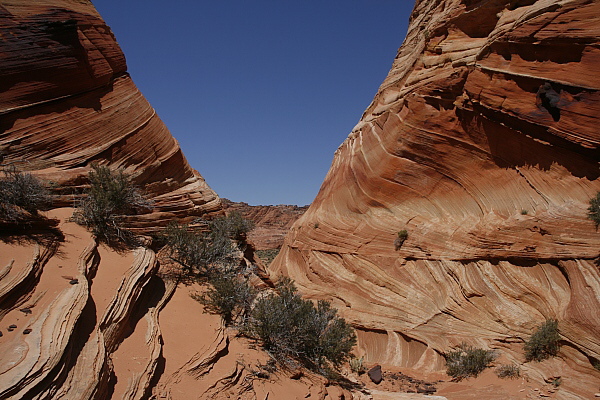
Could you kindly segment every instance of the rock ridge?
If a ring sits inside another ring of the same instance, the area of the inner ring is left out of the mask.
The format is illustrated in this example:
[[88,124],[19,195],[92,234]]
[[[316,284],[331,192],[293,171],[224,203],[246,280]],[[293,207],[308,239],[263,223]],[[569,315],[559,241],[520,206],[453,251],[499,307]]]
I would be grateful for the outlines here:
[[[337,150],[330,169],[313,204],[291,229],[279,255],[270,267],[272,276],[289,275],[309,297],[330,299],[359,330],[359,341],[366,361],[437,370],[443,369],[443,352],[463,341],[482,347],[501,349],[512,361],[522,364],[533,379],[549,378],[554,367],[564,373],[559,398],[588,398],[598,387],[600,376],[591,364],[600,358],[600,326],[593,310],[600,308],[600,274],[598,268],[600,236],[586,215],[590,200],[600,189],[600,136],[596,127],[600,113],[600,80],[595,72],[600,61],[599,2],[582,1],[441,1],[416,1],[407,35],[388,75],[359,122]],[[558,319],[564,344],[559,361],[523,365],[522,345],[537,325],[549,317]],[[403,229],[409,235],[397,250],[394,242]]]
[[87,183],[85,177],[94,162],[122,169],[133,177],[135,183],[142,186],[155,205],[152,212],[130,218],[131,224],[141,230],[152,230],[174,218],[191,218],[220,211],[220,199],[208,186],[200,174],[188,164],[177,142],[135,85],[127,71],[125,58],[111,31],[90,2],[66,0],[29,2],[7,0],[0,7],[0,29],[4,39],[0,44],[3,58],[0,63],[3,79],[0,85],[0,144],[4,163],[13,163],[54,183],[57,195],[56,206],[72,206],[75,197]]

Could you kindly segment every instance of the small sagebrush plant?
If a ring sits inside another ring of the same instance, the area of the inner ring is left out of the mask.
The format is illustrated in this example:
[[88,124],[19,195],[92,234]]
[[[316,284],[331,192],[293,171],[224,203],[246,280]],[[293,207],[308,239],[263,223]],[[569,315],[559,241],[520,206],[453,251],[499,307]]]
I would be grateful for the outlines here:
[[189,277],[205,278],[219,265],[228,263],[232,256],[234,249],[230,239],[225,236],[219,235],[214,235],[209,232],[198,232],[192,229],[187,225],[181,225],[176,223],[172,223],[167,226],[163,233],[166,242],[169,247],[169,253],[172,259],[181,265],[182,272]]
[[169,224],[160,237],[168,247],[171,259],[181,265],[183,275],[189,278],[208,278],[219,273],[221,269],[234,263],[234,253],[237,249],[233,242],[234,240],[239,247],[245,236],[253,227],[253,223],[242,218],[241,214],[234,212],[227,216],[208,221],[199,220],[206,225],[206,229],[201,231],[195,230],[186,225],[175,223]]
[[237,241],[241,241],[246,238],[246,234],[254,228],[254,223],[247,219],[243,218],[242,214],[236,211],[234,211],[224,217],[220,217],[208,222],[210,231],[214,234],[229,238]]
[[235,322],[244,320],[249,314],[256,292],[248,283],[246,278],[234,268],[226,268],[208,277],[209,285],[204,293],[191,296],[205,306],[206,311],[212,313],[221,315],[226,326]]
[[140,190],[131,182],[130,177],[121,170],[113,170],[106,166],[93,164],[89,176],[90,186],[86,193],[86,197],[76,204],[76,209],[72,217],[74,221],[86,227],[101,241],[110,242],[117,240],[128,241],[134,236],[124,227],[124,216],[135,214],[141,210],[151,208],[151,202],[145,199]]
[[496,375],[500,378],[506,379],[504,378],[515,379],[519,377],[520,377],[520,368],[518,365],[512,364],[503,364],[496,368]]
[[486,350],[468,345],[466,343],[462,343],[455,349],[444,354],[446,361],[447,374],[453,377],[453,380],[458,381],[470,377],[476,377],[494,361],[497,355],[493,350]]
[[295,286],[289,278],[284,278],[277,283],[277,293],[272,293],[257,299],[244,330],[245,334],[256,339],[261,343],[262,347],[281,363],[285,365],[293,365],[300,364],[311,370],[327,376],[352,356],[351,350],[356,343],[356,336],[352,327],[342,318],[337,315],[337,310],[331,307],[329,302],[322,300],[315,305],[312,301],[302,299]]
[[364,374],[366,371],[363,361],[363,357],[357,358],[358,357],[354,357],[349,360],[349,364],[352,372],[359,374]]
[[22,172],[13,166],[6,166],[2,170],[4,176],[0,180],[0,218],[7,221],[16,222],[21,220],[25,217],[23,211],[25,211],[33,215],[38,215],[39,211],[47,209],[51,204],[51,196],[47,187],[42,181],[31,174]]
[[588,208],[588,218],[592,220],[595,224],[597,230],[600,225],[600,192],[598,192],[595,197],[593,197],[590,201],[590,205]]
[[548,319],[536,329],[530,338],[525,342],[524,347],[526,361],[542,361],[558,354],[560,337],[558,326],[558,321],[554,319]]
[[395,250],[399,250],[407,239],[408,237],[408,233],[406,229],[402,230],[397,233],[397,237],[394,242]]
[[255,253],[261,260],[265,262],[267,266],[271,264],[271,263],[279,253],[281,249],[269,249],[265,250],[256,250]]

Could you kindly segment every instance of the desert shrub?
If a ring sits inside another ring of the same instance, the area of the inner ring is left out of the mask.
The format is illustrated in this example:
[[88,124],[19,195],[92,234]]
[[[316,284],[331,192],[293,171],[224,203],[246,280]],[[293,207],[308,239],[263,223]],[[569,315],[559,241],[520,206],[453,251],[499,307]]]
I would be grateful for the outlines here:
[[593,197],[590,201],[590,205],[588,209],[588,218],[592,220],[595,223],[596,229],[600,226],[600,192],[598,192],[595,197]]
[[446,361],[447,374],[453,377],[453,379],[459,381],[468,377],[476,377],[484,370],[489,367],[496,357],[496,353],[492,350],[486,350],[478,348],[463,343],[453,350],[444,354]]
[[408,238],[408,234],[407,230],[402,230],[397,233],[397,237],[394,242],[395,250],[399,250],[407,239]]
[[332,308],[329,302],[322,300],[318,302],[316,308],[313,302],[301,298],[291,280],[284,278],[277,283],[277,293],[269,294],[257,300],[244,330],[246,334],[259,340],[265,350],[284,365],[292,365],[298,363],[312,370],[325,375],[351,357],[351,350],[357,341],[353,328],[342,318],[337,315],[337,310]]
[[279,253],[281,249],[269,249],[265,250],[259,250],[255,251],[256,255],[268,265],[272,262]]
[[209,285],[205,292],[201,294],[195,294],[192,297],[204,305],[206,311],[221,315],[225,324],[228,325],[245,317],[249,314],[256,292],[248,283],[245,277],[234,269],[230,268],[219,272],[208,278]]
[[206,278],[218,272],[222,268],[233,263],[233,255],[236,248],[232,242],[232,238],[240,235],[238,228],[226,217],[206,222],[207,230],[199,231],[192,229],[187,225],[181,225],[177,223],[170,223],[162,233],[162,240],[168,247],[171,259],[181,265],[183,274],[189,277]]
[[559,387],[562,383],[562,378],[559,376],[554,376],[556,377],[552,377],[548,380],[546,381],[556,387]]
[[251,220],[244,219],[240,212],[234,211],[224,217],[220,217],[208,222],[210,231],[215,235],[219,235],[222,237],[227,237],[234,240],[241,241],[246,238],[246,234],[254,228],[254,224]]
[[4,176],[0,181],[0,218],[9,221],[18,221],[24,217],[23,210],[31,214],[36,215],[42,210],[47,209],[51,204],[51,196],[49,191],[43,182],[31,174],[21,172],[13,166],[8,166],[3,169]]
[[359,374],[362,374],[366,372],[366,370],[363,361],[363,357],[357,358],[358,357],[354,357],[349,360],[349,364],[352,372]]
[[526,361],[541,361],[557,355],[559,348],[560,335],[558,329],[558,321],[553,319],[549,319],[539,326],[532,335],[525,343],[524,348]]
[[94,164],[88,176],[90,186],[86,193],[87,196],[76,204],[76,209],[73,215],[73,220],[86,227],[100,240],[111,242],[115,240],[128,240],[133,236],[124,226],[124,216],[134,214],[140,210],[151,207],[151,203],[143,197],[139,189],[134,186],[128,175],[121,170],[112,170],[108,167]]
[[520,377],[520,368],[518,365],[512,364],[503,364],[496,368],[496,375],[500,378],[506,378],[515,379],[519,377]]

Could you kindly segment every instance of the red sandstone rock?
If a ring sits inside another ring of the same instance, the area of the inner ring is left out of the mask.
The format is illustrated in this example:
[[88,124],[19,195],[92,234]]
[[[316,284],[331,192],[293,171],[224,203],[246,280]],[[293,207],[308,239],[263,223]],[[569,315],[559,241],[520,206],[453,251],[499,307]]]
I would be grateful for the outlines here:
[[189,166],[178,144],[127,74],[125,59],[110,29],[89,2],[63,0],[51,1],[28,1],[6,0],[0,6],[0,52],[3,56],[0,60],[0,147],[7,153],[3,162],[15,162],[60,185],[67,185],[56,205],[72,205],[74,189],[83,184],[91,162],[105,163],[123,169],[134,177],[134,181],[143,187],[155,204],[153,213],[132,217],[132,223],[141,228],[153,228],[174,217],[196,216],[220,210],[219,198],[206,184],[200,174]]
[[[443,371],[442,353],[463,340],[478,346],[498,348],[516,362],[523,362],[522,343],[545,318],[557,318],[565,342],[558,360],[523,365],[530,377],[540,382],[555,369],[563,370],[562,396],[589,397],[600,384],[600,376],[591,363],[600,358],[600,272],[597,266],[600,246],[600,235],[586,215],[589,199],[600,190],[600,132],[597,127],[600,115],[600,2],[591,1],[421,1],[417,1],[406,37],[389,74],[356,127],[335,154],[332,166],[315,201],[290,231],[280,254],[271,266],[273,275],[290,275],[310,297],[330,299],[359,329],[359,344],[367,362]],[[409,237],[397,252],[393,244],[398,232],[406,228]]]
[[240,202],[233,202],[226,199],[222,199],[223,208],[225,212],[237,211],[246,219],[253,221],[256,227],[248,234],[248,239],[253,243],[255,250],[261,250],[278,249],[282,246],[284,238],[293,224],[308,208],[308,206],[283,205],[251,206],[246,203]]

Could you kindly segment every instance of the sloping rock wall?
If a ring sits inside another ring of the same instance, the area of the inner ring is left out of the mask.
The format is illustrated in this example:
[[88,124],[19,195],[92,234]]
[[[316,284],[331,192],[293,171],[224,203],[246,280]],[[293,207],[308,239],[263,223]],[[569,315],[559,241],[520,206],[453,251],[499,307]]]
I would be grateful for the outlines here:
[[121,168],[133,176],[135,182],[143,187],[154,203],[154,212],[135,217],[134,225],[140,228],[153,227],[172,217],[200,215],[220,210],[219,198],[208,186],[198,172],[190,167],[176,141],[128,75],[124,56],[111,31],[89,1],[62,0],[50,1],[7,1],[0,4],[0,52],[3,56],[0,60],[0,154],[5,164],[15,164],[57,184],[57,206],[71,206],[77,189],[83,185],[91,163],[108,164],[115,168]]
[[252,206],[242,202],[233,202],[223,198],[222,202],[225,213],[238,212],[245,218],[255,223],[254,229],[248,233],[248,238],[256,250],[263,250],[278,249],[282,246],[285,236],[294,223],[308,208],[308,206],[284,205],[264,205]]
[[[272,275],[290,275],[311,298],[329,298],[359,329],[359,341],[367,361],[435,370],[443,369],[442,353],[461,342],[500,349],[513,361],[524,362],[522,343],[545,318],[557,318],[563,342],[559,358],[541,363],[527,363],[522,366],[533,380],[559,375],[568,376],[562,387],[565,398],[589,396],[599,389],[600,373],[591,366],[600,359],[600,271],[599,266],[600,234],[586,216],[590,198],[600,190],[600,132],[597,128],[600,115],[600,2],[579,0],[553,1],[493,1],[419,0],[413,10],[408,33],[388,75],[361,120],[337,151],[317,198],[291,230],[278,257],[271,266]],[[395,245],[398,231],[406,230],[409,238],[400,246]]]

